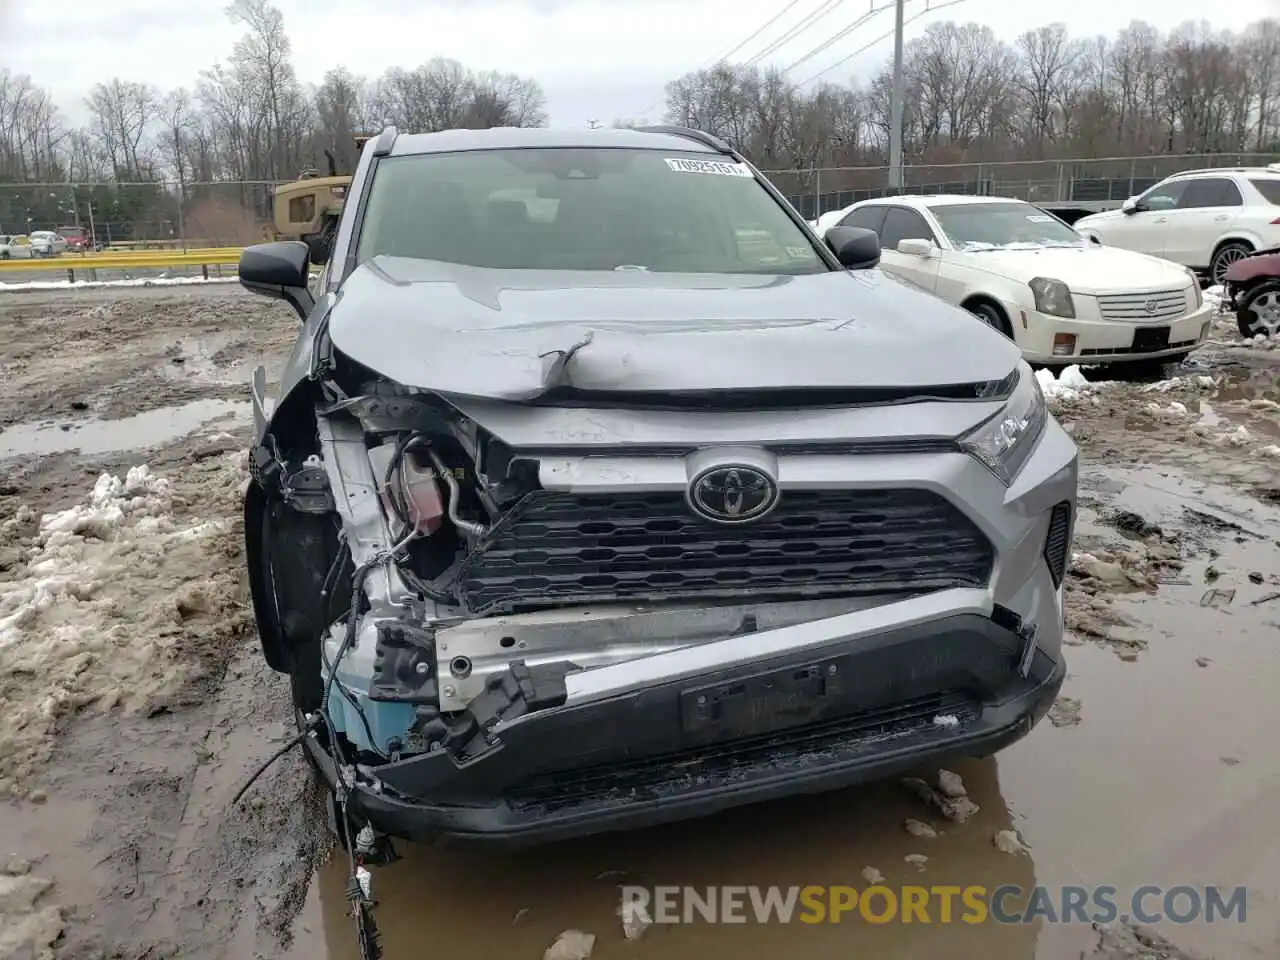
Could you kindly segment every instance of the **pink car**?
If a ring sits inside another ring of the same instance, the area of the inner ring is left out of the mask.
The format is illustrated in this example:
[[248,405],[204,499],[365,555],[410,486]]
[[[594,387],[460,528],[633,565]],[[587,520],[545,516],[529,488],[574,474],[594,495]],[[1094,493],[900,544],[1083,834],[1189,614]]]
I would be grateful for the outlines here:
[[1258,251],[1231,264],[1224,275],[1225,305],[1236,313],[1239,330],[1242,336],[1251,338],[1259,334],[1270,336],[1280,335],[1280,246]]

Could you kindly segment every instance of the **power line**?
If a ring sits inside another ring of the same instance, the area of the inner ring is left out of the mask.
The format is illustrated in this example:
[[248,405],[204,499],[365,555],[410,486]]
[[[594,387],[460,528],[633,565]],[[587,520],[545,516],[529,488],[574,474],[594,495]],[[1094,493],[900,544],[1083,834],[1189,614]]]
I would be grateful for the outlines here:
[[[797,88],[805,86],[867,51],[879,43],[894,36],[896,29],[891,29],[885,33],[803,81],[797,84]],[[904,20],[904,27],[918,19],[930,13],[934,13],[963,2],[965,0],[949,0],[919,12],[909,17]]]
[[[724,55],[704,65],[701,69],[706,69],[724,61],[754,40],[799,4],[801,0],[792,0],[751,34]],[[661,106],[663,98],[659,98],[641,112],[642,117],[656,107]],[[835,2],[843,2],[843,0],[835,0]]]
[[714,63],[723,62],[749,44],[799,4],[801,0],[793,0],[744,40],[718,59]]
[[766,57],[776,52],[819,20],[828,15],[846,1],[844,0],[825,0],[822,4],[799,22],[747,61],[746,66],[753,66],[759,63]]
[[813,49],[784,69],[783,74],[788,73],[798,66],[808,61],[820,53],[854,32],[888,7],[877,8],[873,6],[869,11]]

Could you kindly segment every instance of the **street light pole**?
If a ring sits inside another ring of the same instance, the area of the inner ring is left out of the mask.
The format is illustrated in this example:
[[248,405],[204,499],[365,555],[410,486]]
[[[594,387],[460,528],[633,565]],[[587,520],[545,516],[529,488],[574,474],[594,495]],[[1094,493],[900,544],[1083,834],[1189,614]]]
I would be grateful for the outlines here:
[[902,161],[904,81],[903,49],[904,45],[904,14],[906,0],[895,0],[895,25],[890,127],[889,136],[889,185],[891,189],[901,190],[903,186],[903,168]]

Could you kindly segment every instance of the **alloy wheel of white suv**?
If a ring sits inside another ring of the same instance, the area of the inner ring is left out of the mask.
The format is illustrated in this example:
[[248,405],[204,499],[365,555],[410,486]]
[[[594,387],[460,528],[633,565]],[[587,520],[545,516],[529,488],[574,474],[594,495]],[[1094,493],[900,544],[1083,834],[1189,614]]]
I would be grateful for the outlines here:
[[1253,253],[1253,247],[1249,244],[1242,241],[1233,241],[1221,245],[1216,251],[1213,257],[1210,268],[1210,276],[1212,284],[1220,284],[1224,282],[1226,272],[1231,265]]

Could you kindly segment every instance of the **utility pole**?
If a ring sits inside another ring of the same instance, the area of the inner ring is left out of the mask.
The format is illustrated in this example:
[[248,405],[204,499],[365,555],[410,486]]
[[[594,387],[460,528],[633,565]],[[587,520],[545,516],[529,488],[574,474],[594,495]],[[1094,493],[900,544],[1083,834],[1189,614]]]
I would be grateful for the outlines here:
[[900,191],[903,187],[903,166],[902,162],[904,95],[904,13],[906,0],[895,0],[895,24],[893,73],[892,80],[889,155],[889,188]]

